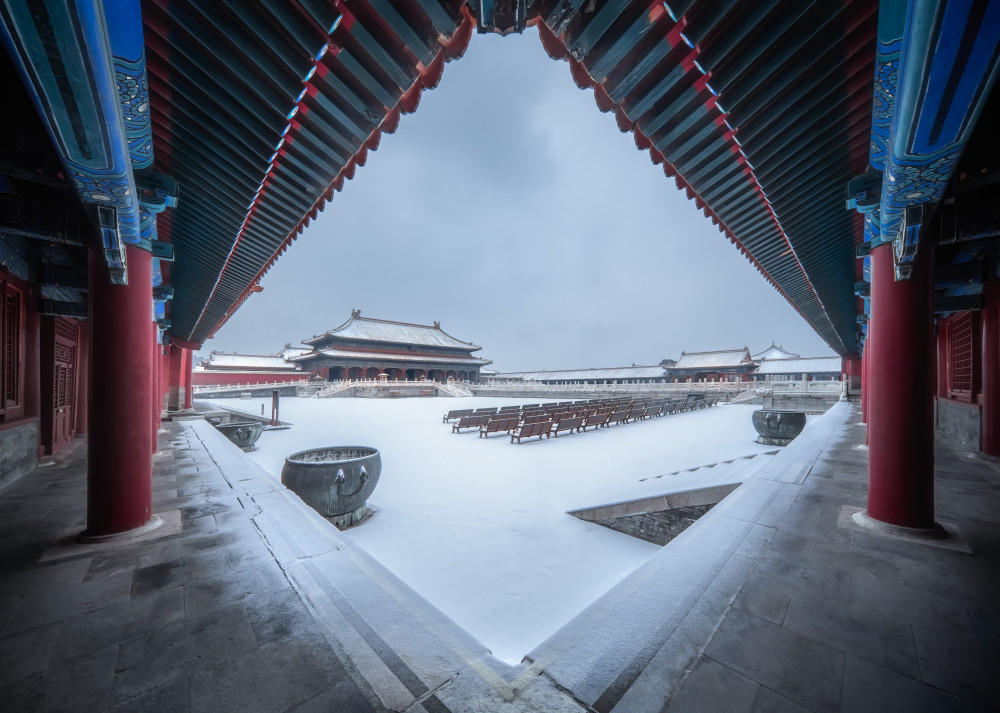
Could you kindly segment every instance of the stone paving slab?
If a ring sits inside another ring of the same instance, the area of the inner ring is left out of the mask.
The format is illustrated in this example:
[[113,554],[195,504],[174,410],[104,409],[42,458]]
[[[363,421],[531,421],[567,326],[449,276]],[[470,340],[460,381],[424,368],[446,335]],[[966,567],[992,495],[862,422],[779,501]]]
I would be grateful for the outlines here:
[[61,559],[41,561],[63,531],[85,526],[85,460],[81,441],[0,493],[0,695],[5,710],[116,711],[485,711],[772,711],[990,711],[998,696],[1000,633],[1000,514],[995,507],[1000,466],[938,442],[937,511],[958,523],[971,552],[949,551],[836,526],[841,509],[864,503],[867,455],[856,412],[842,403],[746,480],[737,491],[515,666],[506,665],[280,485],[203,420],[166,424],[154,462],[154,512],[178,511],[182,531],[103,550],[70,552]]

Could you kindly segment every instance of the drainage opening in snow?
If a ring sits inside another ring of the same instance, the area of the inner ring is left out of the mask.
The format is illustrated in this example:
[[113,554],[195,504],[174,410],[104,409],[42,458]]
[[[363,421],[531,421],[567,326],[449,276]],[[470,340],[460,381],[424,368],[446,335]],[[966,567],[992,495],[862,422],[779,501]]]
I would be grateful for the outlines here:
[[657,545],[665,545],[680,534],[740,485],[740,483],[732,483],[665,494],[628,501],[569,511],[570,514],[582,520],[595,523],[608,528]]

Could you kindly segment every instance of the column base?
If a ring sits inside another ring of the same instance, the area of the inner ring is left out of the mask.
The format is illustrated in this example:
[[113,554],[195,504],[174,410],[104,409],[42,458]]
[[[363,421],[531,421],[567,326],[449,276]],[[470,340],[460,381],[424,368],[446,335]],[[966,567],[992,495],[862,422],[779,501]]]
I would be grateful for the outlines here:
[[868,515],[867,511],[854,512],[851,518],[856,524],[866,529],[871,530],[877,533],[899,538],[915,540],[940,540],[948,538],[949,534],[942,525],[935,522],[930,528],[914,528],[890,524],[876,519]]
[[149,521],[143,525],[123,532],[103,535],[89,535],[86,530],[76,536],[75,542],[81,544],[88,544],[107,543],[111,542],[122,544],[138,539],[157,529],[163,525],[163,521],[158,515],[153,515]]

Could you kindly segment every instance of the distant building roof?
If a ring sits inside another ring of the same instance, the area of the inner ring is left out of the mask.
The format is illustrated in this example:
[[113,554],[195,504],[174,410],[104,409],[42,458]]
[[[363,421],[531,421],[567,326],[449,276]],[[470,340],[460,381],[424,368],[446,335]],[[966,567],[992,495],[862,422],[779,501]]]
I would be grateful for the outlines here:
[[773,359],[766,359],[761,362],[756,373],[763,375],[791,374],[840,373],[842,369],[842,361],[840,356],[833,356],[829,357],[816,357]]
[[728,368],[746,366],[751,363],[749,351],[746,347],[742,349],[699,352],[683,352],[676,365],[668,368],[672,370]]
[[496,378],[531,381],[576,381],[599,380],[625,380],[632,379],[665,378],[665,368],[661,366],[633,366],[631,367],[601,368],[593,368],[574,370],[566,370],[511,372],[503,372],[496,374]]
[[359,310],[354,310],[349,320],[341,325],[324,333],[303,341],[304,344],[315,345],[328,341],[347,340],[436,347],[443,347],[461,349],[465,351],[475,351],[482,348],[477,345],[456,339],[442,330],[438,321],[430,325],[423,325],[362,317]]
[[293,347],[286,344],[285,348],[282,349],[279,355],[285,359],[290,359],[294,357],[303,355],[312,351],[312,349],[307,347]]
[[789,352],[781,347],[776,345],[772,342],[770,347],[756,355],[752,355],[752,359],[757,362],[761,361],[763,359],[773,359],[800,358],[799,354]]
[[242,370],[287,371],[294,371],[300,368],[296,365],[288,363],[282,355],[252,355],[229,353],[222,353],[213,351],[207,359],[200,364],[207,370],[224,371]]

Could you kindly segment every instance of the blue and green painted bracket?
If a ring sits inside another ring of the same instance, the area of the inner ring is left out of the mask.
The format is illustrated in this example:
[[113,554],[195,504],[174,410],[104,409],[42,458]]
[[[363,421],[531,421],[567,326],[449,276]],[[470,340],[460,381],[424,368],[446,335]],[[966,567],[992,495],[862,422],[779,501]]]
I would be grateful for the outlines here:
[[848,205],[865,214],[865,237],[874,247],[889,243],[893,245],[896,279],[908,279],[920,245],[927,217],[933,214],[955,172],[958,162],[1000,73],[1000,0],[881,0],[879,12],[877,59],[869,162],[874,173],[881,174],[878,206],[874,205],[871,191],[855,191],[863,182],[872,187],[877,181],[868,174],[851,182]]
[[126,284],[127,278],[125,245],[148,247],[156,241],[155,214],[176,202],[176,185],[154,179],[152,187],[140,193],[136,184],[149,186],[136,177],[149,170],[153,162],[153,146],[140,0],[0,0],[0,36],[66,169],[67,176],[98,231],[100,245],[113,283]]

